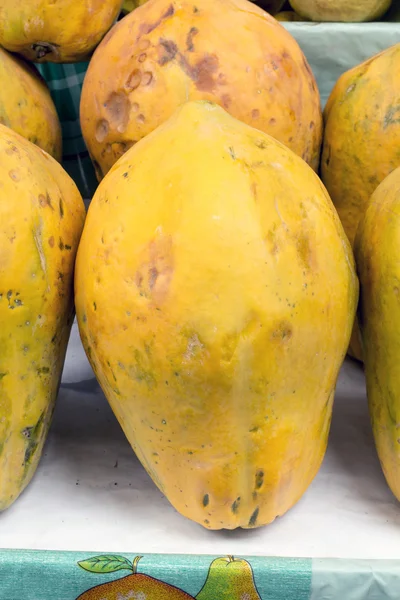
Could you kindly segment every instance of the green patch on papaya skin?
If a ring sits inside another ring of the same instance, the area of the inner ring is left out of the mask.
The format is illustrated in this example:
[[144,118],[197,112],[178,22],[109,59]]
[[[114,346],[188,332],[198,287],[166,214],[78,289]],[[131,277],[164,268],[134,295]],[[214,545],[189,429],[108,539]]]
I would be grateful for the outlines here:
[[0,381],[5,377],[8,375],[8,371],[6,372],[0,372]]
[[232,504],[231,507],[232,512],[235,514],[238,512],[241,499],[239,496]]
[[37,422],[34,426],[24,428],[21,432],[21,434],[26,440],[26,445],[24,459],[24,463],[25,471],[29,467],[40,443],[42,439],[43,433],[43,429],[45,417],[45,412],[42,413]]
[[395,125],[400,123],[400,104],[394,106],[393,105],[388,108],[384,117],[383,124],[383,128],[386,129],[391,125]]

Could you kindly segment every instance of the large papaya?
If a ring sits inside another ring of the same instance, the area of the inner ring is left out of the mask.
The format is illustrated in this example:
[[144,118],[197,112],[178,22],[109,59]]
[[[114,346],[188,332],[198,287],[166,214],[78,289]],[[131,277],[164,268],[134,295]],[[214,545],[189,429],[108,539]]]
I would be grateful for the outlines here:
[[48,89],[44,81],[33,66],[0,48],[0,79],[2,83],[0,90],[0,123],[9,127],[53,156],[56,160],[60,161],[62,157],[62,138],[61,127],[55,106],[52,100]]
[[43,151],[7,127],[0,125],[0,324],[0,510],[7,508],[18,496],[29,482],[36,469],[50,422],[59,385],[73,314],[73,280],[74,260],[84,220],[84,206],[76,186],[58,163]]
[[[335,85],[324,110],[325,130],[321,163],[321,176],[338,212],[349,240],[353,244],[359,221],[371,195],[382,180],[399,165],[400,129],[400,79],[397,75],[400,71],[400,44],[397,44],[343,74]],[[357,326],[354,333],[350,350],[352,355],[359,359],[363,357]]]
[[30,60],[37,62],[47,62],[64,63],[81,61],[86,59],[98,44],[117,18],[122,6],[122,0],[53,0],[1,0],[0,7],[0,45],[9,50],[20,54]]
[[336,379],[348,345],[357,299],[357,283],[350,246],[328,195],[316,174],[295,154],[273,138],[237,120],[215,104],[201,101],[185,103],[171,118],[125,154],[102,181],[92,201],[77,257],[75,284],[77,315],[83,344],[105,394],[136,453],[161,490],[181,513],[209,528],[258,527],[283,514],[300,498],[317,472],[325,452]]
[[372,196],[365,213],[360,222],[355,242],[355,253],[360,280],[361,291],[359,313],[359,321],[362,335],[369,407],[375,441],[380,461],[387,481],[395,496],[400,500],[400,346],[400,267],[398,257],[400,242],[400,167],[394,171],[381,183]]
[[306,19],[314,21],[343,22],[354,22],[373,21],[379,19],[387,12],[393,0],[295,0],[290,0],[290,4],[297,13]]
[[168,118],[184,101],[203,99],[216,102],[237,118],[274,136],[301,156],[316,169],[319,163],[322,124],[319,93],[309,66],[296,41],[275,19],[248,0],[149,0],[119,22],[98,47],[90,63],[83,86],[80,115],[83,135],[100,179],[126,150]]

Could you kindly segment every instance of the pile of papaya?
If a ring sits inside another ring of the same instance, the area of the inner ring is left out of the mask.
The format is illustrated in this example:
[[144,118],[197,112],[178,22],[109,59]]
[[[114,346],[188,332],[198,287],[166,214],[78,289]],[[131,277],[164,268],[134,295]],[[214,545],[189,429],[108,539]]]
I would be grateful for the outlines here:
[[[34,474],[51,424],[75,310],[83,347],[103,391],[133,449],[155,484],[181,514],[209,529],[255,528],[267,524],[290,509],[302,496],[318,472],[326,451],[338,374],[348,352],[364,365],[372,426],[383,471],[394,494],[400,499],[400,268],[397,257],[400,234],[400,43],[342,74],[322,111],[316,79],[299,45],[279,20],[374,21],[390,10],[390,0],[302,2],[230,0],[84,0],[78,5],[70,0],[3,0],[0,7],[0,157],[0,510],[14,503]],[[87,213],[76,184],[62,167],[62,131],[54,99],[33,63],[68,63],[89,60],[82,90],[79,115],[82,133],[99,181]]]

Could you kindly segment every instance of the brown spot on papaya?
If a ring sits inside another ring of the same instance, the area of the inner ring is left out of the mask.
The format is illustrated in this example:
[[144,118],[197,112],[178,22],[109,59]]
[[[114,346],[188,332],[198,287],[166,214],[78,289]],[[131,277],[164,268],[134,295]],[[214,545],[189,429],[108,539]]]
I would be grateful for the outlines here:
[[104,141],[104,140],[107,136],[109,131],[109,124],[107,120],[103,119],[99,120],[96,126],[95,132],[95,136],[96,140],[100,143]]
[[43,208],[48,206],[54,210],[52,206],[51,199],[48,193],[47,193],[45,197],[44,194],[39,194],[39,198],[38,196],[40,206],[43,207]]
[[135,101],[132,105],[132,110],[136,112],[139,110],[139,104],[136,102]]
[[196,76],[195,79],[195,83],[198,90],[205,91],[212,91],[214,87],[215,83],[213,75],[217,70],[219,65],[218,57],[214,54],[207,54],[196,64],[195,71]]
[[122,133],[126,128],[129,122],[130,102],[128,97],[125,93],[119,92],[112,92],[108,97],[105,104],[105,108],[108,116],[109,125],[117,129]]
[[142,259],[141,265],[135,275],[135,282],[141,296],[148,298],[152,298],[156,304],[161,303],[168,293],[173,274],[174,264],[171,236],[158,235],[149,245],[145,250]]
[[220,85],[226,85],[227,81],[226,79],[226,75],[223,73],[219,73],[217,79],[217,83]]
[[223,107],[226,109],[228,109],[232,101],[232,100],[229,94],[224,94],[221,99]]
[[51,236],[48,240],[49,246],[53,248],[54,246],[54,236]]
[[138,62],[142,63],[143,62],[146,60],[147,56],[147,54],[145,53],[141,53],[138,58]]
[[150,40],[146,39],[143,39],[139,42],[138,47],[139,51],[143,52],[148,49],[151,44]]
[[203,497],[203,506],[206,507],[208,506],[209,502],[209,495],[207,494],[206,493]]
[[147,71],[148,72],[144,72],[142,78],[142,82],[141,80],[142,85],[146,86],[150,84],[151,83],[153,78],[153,74],[151,72]]
[[145,122],[145,118],[143,114],[139,114],[136,119],[136,120],[138,123],[143,124]]
[[141,24],[139,30],[139,37],[150,33],[156,29],[163,21],[169,17],[173,16],[175,11],[173,5],[171,4],[163,15],[153,23],[152,24],[144,23]]
[[9,175],[12,180],[16,182],[19,182],[20,180],[20,176],[18,171],[13,169],[9,171]]
[[196,27],[192,27],[189,31],[186,39],[186,43],[187,51],[192,52],[194,51],[194,47],[193,38],[198,34],[198,30]]
[[270,118],[269,123],[271,125],[275,125],[276,123],[276,119],[274,118]]
[[257,109],[253,109],[251,113],[252,119],[258,119],[260,115],[260,111]]
[[173,60],[178,52],[178,48],[175,42],[171,40],[161,39],[159,45],[159,49],[160,57],[158,61],[159,65],[164,65]]
[[293,332],[292,327],[290,323],[286,321],[283,321],[278,324],[277,328],[273,331],[272,336],[275,339],[279,340],[288,341],[292,338],[293,334]]
[[127,88],[130,90],[134,90],[135,89],[140,85],[142,76],[141,71],[138,69],[134,69],[131,73],[126,81],[125,86]]
[[61,198],[59,200],[59,213],[61,218],[65,217],[64,216],[64,211],[63,202]]
[[314,121],[311,121],[309,127],[310,130],[313,130],[315,126],[315,125]]

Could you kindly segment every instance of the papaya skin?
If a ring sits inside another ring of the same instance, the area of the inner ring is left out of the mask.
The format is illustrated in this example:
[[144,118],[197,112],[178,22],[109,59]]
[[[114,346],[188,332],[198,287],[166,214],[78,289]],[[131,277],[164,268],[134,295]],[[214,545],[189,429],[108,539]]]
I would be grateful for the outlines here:
[[304,18],[297,14],[296,12],[292,11],[283,11],[281,12],[280,12],[275,15],[275,19],[282,22],[289,22],[304,21]]
[[48,89],[44,81],[33,66],[0,48],[0,79],[2,83],[0,94],[0,123],[9,127],[53,156],[57,161],[61,161],[62,155],[62,138],[61,127],[55,106],[52,100]]
[[296,41],[275,19],[247,0],[149,0],[117,24],[98,47],[90,63],[83,86],[80,109],[82,132],[100,180],[124,152],[170,117],[181,104],[188,100],[207,100],[216,102],[237,118],[277,138],[306,160],[314,169],[318,169],[322,131],[322,121],[319,92],[309,66]]
[[19,53],[31,61],[42,62],[68,63],[81,61],[87,59],[117,18],[122,6],[122,0],[63,0],[52,1],[42,0],[2,0],[0,7],[0,45],[12,52]]
[[124,0],[122,8],[123,12],[127,13],[132,11],[139,6],[145,3],[148,0]]
[[7,127],[0,125],[0,179],[2,183],[0,191],[0,345],[2,356],[0,363],[0,510],[6,509],[19,495],[29,482],[36,470],[51,419],[60,380],[73,314],[73,280],[74,260],[84,220],[84,206],[76,186],[58,163],[43,151]]
[[291,7],[301,16],[308,20],[316,21],[339,22],[356,22],[373,21],[379,19],[387,12],[393,0],[295,0],[290,0]]
[[273,138],[237,120],[215,104],[201,101],[185,103],[171,118],[124,155],[99,185],[90,207],[77,258],[75,280],[77,316],[83,345],[100,383],[132,447],[159,488],[180,513],[210,529],[252,528],[267,524],[287,511],[302,495],[318,471],[325,451],[336,379],[348,345],[358,294],[352,253],[337,214],[319,178],[305,162]]
[[368,207],[360,223],[355,243],[355,253],[361,288],[359,312],[359,320],[362,336],[369,408],[377,452],[388,484],[396,498],[400,501],[400,384],[399,371],[400,349],[400,309],[399,304],[400,270],[398,262],[398,250],[400,242],[400,167],[383,181],[371,197]]
[[[372,194],[383,179],[400,164],[400,106],[398,102],[400,95],[400,82],[397,75],[400,71],[400,44],[397,44],[343,74],[336,84],[329,98],[324,111],[325,129],[321,162],[321,176],[337,210],[349,240],[353,244],[359,221]],[[362,350],[356,323],[349,354],[362,361]]]

